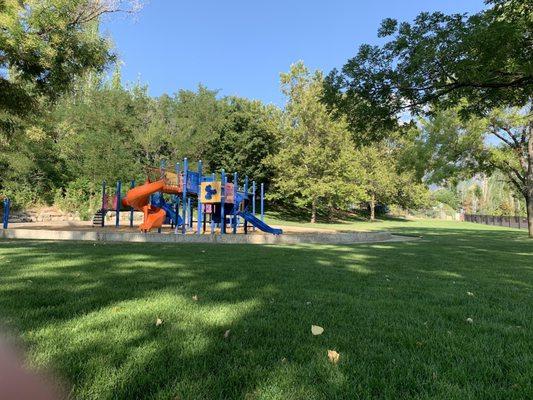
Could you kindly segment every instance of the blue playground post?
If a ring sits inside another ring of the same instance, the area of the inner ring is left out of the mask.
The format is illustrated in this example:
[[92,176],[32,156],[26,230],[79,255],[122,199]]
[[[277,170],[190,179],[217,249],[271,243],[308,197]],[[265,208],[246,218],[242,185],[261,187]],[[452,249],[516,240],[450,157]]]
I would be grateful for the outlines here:
[[191,199],[190,196],[187,200],[187,217],[188,219],[187,224],[188,228],[193,228],[193,222],[192,224],[193,219],[191,203]]
[[102,217],[101,226],[104,227],[105,223],[105,217],[107,205],[106,202],[106,182],[104,179],[102,182],[102,208],[101,206],[102,212]]
[[199,184],[197,196],[198,200],[197,213],[197,234],[201,234],[202,228],[203,219],[202,204],[200,198],[200,192],[199,194],[201,184],[203,179],[202,178],[202,161],[200,160],[199,159],[198,164]]
[[[175,163],[175,172],[177,176],[176,179],[176,185],[180,186],[179,185],[180,165],[180,163],[179,162]],[[176,196],[175,212],[176,218],[179,214],[179,197],[177,194]],[[178,232],[178,221],[175,221],[175,234],[179,233]]]
[[[256,183],[254,180],[252,183],[252,213],[255,217],[256,211]],[[255,226],[253,226],[252,228],[254,232],[255,230]]]
[[261,217],[261,221],[264,221],[264,183],[261,183],[260,190],[260,207]]
[[224,207],[225,209],[225,191],[226,175],[224,169],[222,169],[221,172],[221,201],[220,206],[221,208],[220,212],[221,220],[220,224],[221,234],[225,234],[226,233],[225,212]]
[[256,209],[256,183],[254,180],[252,183],[252,213],[255,217]]
[[[160,179],[164,179],[165,177],[165,169],[166,163],[164,159],[163,158],[160,162]],[[160,227],[157,229],[158,233],[161,233],[162,231],[161,227]],[[161,194],[160,192],[160,196],[163,196],[162,192]]]
[[3,209],[4,207],[3,214],[3,229],[7,229],[8,228],[10,209],[10,203],[11,205],[10,199],[6,197],[3,201]]
[[187,221],[186,217],[187,217],[186,213],[187,209],[186,210],[187,202],[187,191],[188,169],[188,159],[184,157],[183,168],[183,173],[182,196],[182,209],[183,207],[182,214],[183,223],[182,226],[182,234],[186,234],[186,221]]
[[[247,210],[247,204],[249,199],[248,195],[249,187],[249,180],[247,175],[245,176],[244,187],[244,202],[245,202],[243,206],[245,211]],[[246,219],[244,219],[244,233],[247,234],[248,232],[248,224]]]
[[119,228],[120,222],[120,217],[121,197],[121,192],[122,184],[121,180],[117,180],[116,193],[116,207],[115,213],[116,211],[116,217],[115,226]]
[[238,182],[238,176],[237,172],[234,172],[233,177],[233,195],[234,201],[233,208],[232,229],[232,233],[235,234],[237,233],[237,202]]
[[[133,227],[134,207],[130,207],[130,219],[129,224],[130,222],[130,227]],[[135,181],[133,178],[130,183],[130,190],[134,188],[135,186]]]

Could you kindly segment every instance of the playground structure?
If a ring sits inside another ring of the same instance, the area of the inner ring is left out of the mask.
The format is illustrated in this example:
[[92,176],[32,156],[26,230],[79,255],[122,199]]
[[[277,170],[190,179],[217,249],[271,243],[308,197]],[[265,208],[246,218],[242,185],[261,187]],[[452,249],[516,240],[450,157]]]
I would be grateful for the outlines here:
[[[242,225],[244,234],[248,233],[249,227],[276,235],[283,234],[282,230],[271,227],[264,222],[264,185],[260,184],[260,218],[256,218],[256,184],[254,180],[250,187],[248,177],[244,178],[243,186],[239,186],[237,171],[233,175],[232,182],[228,182],[228,177],[223,169],[218,180],[215,173],[204,175],[202,169],[202,162],[199,160],[197,171],[190,171],[188,161],[185,157],[182,170],[179,163],[175,163],[175,172],[167,171],[163,161],[160,168],[148,168],[148,178],[144,184],[135,187],[135,180],[130,181],[130,187],[126,194],[122,197],[122,182],[118,180],[113,197],[107,193],[106,182],[102,183],[102,206],[93,219],[93,225],[104,227],[106,214],[111,211],[115,211],[115,226],[120,227],[120,212],[130,212],[129,225],[133,228],[134,212],[140,210],[143,214],[143,221],[138,228],[144,233],[156,229],[160,232],[163,225],[170,225],[176,234],[191,232],[202,234],[208,231],[213,234],[217,231],[221,234],[226,234],[230,228],[232,234],[236,234]],[[196,221],[193,219],[196,208]]]

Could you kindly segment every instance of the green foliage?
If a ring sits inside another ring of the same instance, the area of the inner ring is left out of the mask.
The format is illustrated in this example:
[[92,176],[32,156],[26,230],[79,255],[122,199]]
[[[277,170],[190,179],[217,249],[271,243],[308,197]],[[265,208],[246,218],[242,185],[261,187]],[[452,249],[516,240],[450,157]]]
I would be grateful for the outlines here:
[[353,145],[345,123],[335,121],[320,101],[323,91],[323,78],[319,72],[312,74],[301,62],[292,66],[290,71],[281,75],[282,92],[288,97],[287,110],[287,122],[282,132],[279,151],[270,157],[270,164],[275,171],[273,198],[282,201],[290,201],[299,207],[311,207],[311,221],[316,221],[316,214],[319,209],[328,211],[333,207],[346,206],[359,200],[362,195],[361,188],[356,184],[359,169]]
[[334,70],[327,78],[325,99],[347,117],[353,130],[357,132],[367,132],[373,137],[395,126],[398,113],[408,109],[415,113],[422,113],[435,107],[455,107],[464,99],[468,100],[461,109],[463,115],[474,114],[481,115],[498,107],[521,107],[529,103],[533,95],[533,77],[532,70],[533,50],[531,39],[533,32],[533,11],[531,2],[515,1],[488,1],[494,6],[471,16],[462,14],[446,15],[440,12],[418,14],[413,23],[401,22],[391,19],[384,20],[379,31],[379,37],[394,37],[381,46],[362,45],[357,55],[346,63],[340,72]]
[[359,177],[361,181],[361,185],[366,195],[366,199],[369,203],[370,207],[370,218],[374,219],[374,208],[378,203],[399,206],[405,209],[416,208],[422,207],[428,203],[428,192],[426,186],[419,181],[412,172],[405,170],[402,171],[399,164],[399,150],[392,141],[388,142],[377,142],[359,149],[356,156],[360,161],[362,169],[362,173]]
[[251,179],[261,182],[267,183],[272,179],[273,169],[266,161],[267,157],[276,153],[278,146],[278,141],[282,127],[282,112],[276,107],[263,105],[262,102],[233,97],[226,100],[227,104],[224,108],[224,120],[219,129],[216,136],[209,144],[208,151],[204,156],[208,161],[208,166],[211,171],[217,171],[223,168],[228,172],[239,171],[241,176],[246,175]]
[[210,90],[200,85],[197,92],[185,90],[180,90],[174,100],[177,105],[174,116],[177,130],[172,133],[170,145],[179,151],[174,155],[179,159],[186,156],[193,160],[204,159],[210,143],[216,138],[216,133],[220,130],[223,123],[225,105],[223,101],[219,101],[216,97],[218,92]]
[[101,201],[101,194],[99,190],[100,185],[96,185],[87,178],[79,178],[70,182],[65,188],[57,190],[54,199],[54,204],[64,211],[74,212],[78,212],[82,220],[86,220],[90,219],[98,208]]
[[141,131],[140,126],[143,117],[135,112],[136,103],[144,100],[135,98],[131,92],[120,89],[99,88],[86,94],[82,98],[75,96],[66,98],[56,109],[54,115],[54,128],[57,139],[59,153],[72,177],[85,177],[95,184],[103,180],[112,181],[119,179],[129,179],[142,173],[134,143],[135,134]]
[[107,4],[88,0],[5,0],[0,5],[0,70],[8,70],[8,77],[0,75],[0,110],[6,110],[13,114],[25,115],[38,105],[41,96],[51,99],[55,99],[71,86],[75,78],[88,70],[102,70],[112,58],[107,40],[100,36],[97,31],[97,21],[99,16],[112,10]]
[[431,197],[435,202],[443,204],[449,206],[451,209],[456,210],[458,209],[460,204],[460,200],[457,195],[455,191],[445,188],[441,188],[431,193]]

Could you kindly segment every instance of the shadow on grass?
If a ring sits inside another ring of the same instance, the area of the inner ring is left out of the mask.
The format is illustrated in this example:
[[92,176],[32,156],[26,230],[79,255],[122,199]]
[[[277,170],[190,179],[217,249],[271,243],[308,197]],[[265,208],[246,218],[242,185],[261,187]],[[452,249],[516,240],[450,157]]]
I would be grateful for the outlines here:
[[[532,364],[523,361],[531,357],[531,316],[533,280],[533,244],[515,231],[471,229],[437,229],[409,226],[391,229],[397,233],[421,235],[421,241],[344,246],[323,245],[279,246],[57,243],[16,241],[0,243],[0,314],[29,347],[31,361],[38,366],[51,366],[72,384],[74,398],[249,398],[256,398],[457,397],[519,397],[531,389]],[[329,348],[341,352],[340,365],[330,365],[325,354]],[[326,332],[317,338],[310,335],[310,324],[325,326]],[[470,316],[477,322],[472,327],[464,322]],[[164,324],[156,328],[155,318],[163,318]],[[229,338],[222,337],[229,328]]]

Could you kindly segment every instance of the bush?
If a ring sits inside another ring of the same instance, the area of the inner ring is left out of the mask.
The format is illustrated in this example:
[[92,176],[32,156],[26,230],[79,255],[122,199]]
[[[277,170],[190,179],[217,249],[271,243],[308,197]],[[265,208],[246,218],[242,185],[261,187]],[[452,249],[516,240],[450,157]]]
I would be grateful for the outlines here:
[[61,210],[69,212],[77,212],[82,220],[86,220],[90,219],[99,206],[100,196],[96,192],[95,185],[87,179],[83,178],[80,178],[69,183],[65,188],[57,190],[54,200],[55,205]]
[[28,208],[34,206],[39,205],[41,197],[41,195],[34,187],[27,185],[22,184],[18,182],[11,181],[9,182],[5,182],[2,191],[2,195],[9,198],[14,209],[19,209]]

